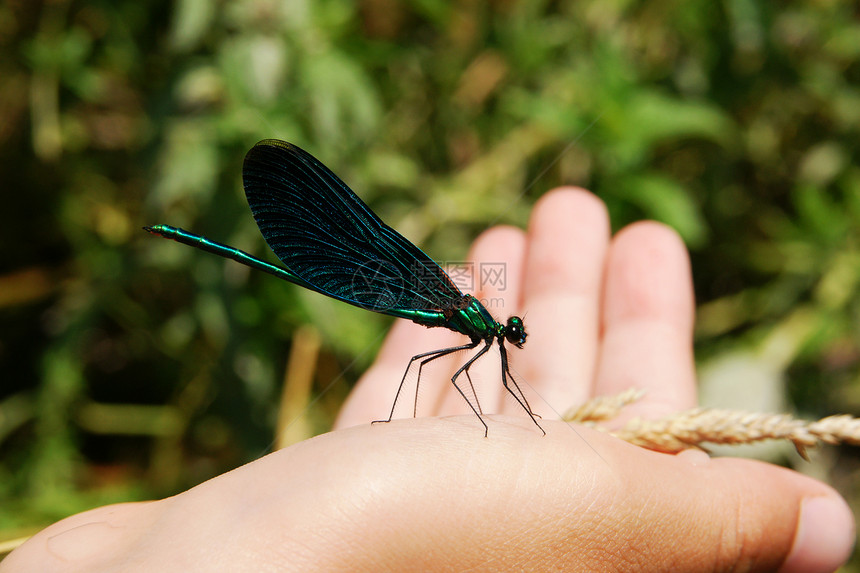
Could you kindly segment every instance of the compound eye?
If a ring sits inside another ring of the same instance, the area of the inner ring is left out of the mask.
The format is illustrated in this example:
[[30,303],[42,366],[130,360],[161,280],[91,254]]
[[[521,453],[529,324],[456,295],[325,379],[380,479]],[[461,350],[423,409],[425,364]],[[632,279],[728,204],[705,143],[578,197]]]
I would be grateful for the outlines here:
[[520,348],[522,347],[526,340],[527,334],[524,327],[523,321],[519,317],[513,316],[508,319],[505,331],[505,339],[512,344]]

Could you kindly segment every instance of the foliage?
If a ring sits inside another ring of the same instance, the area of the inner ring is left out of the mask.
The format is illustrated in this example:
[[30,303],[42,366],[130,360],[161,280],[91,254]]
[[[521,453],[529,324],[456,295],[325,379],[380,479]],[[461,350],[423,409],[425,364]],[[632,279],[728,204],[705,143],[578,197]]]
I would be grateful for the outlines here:
[[[700,312],[697,349],[704,368],[743,353],[800,409],[818,417],[838,411],[858,414],[860,223],[860,30],[854,4],[842,0],[765,4],[745,0],[629,3],[600,1],[274,0],[123,2],[59,0],[0,4],[0,175],[7,205],[0,213],[0,361],[3,373],[0,389],[0,522],[8,528],[42,523],[96,503],[171,493],[258,455],[269,445],[287,348],[297,325],[319,325],[325,342],[315,375],[321,400],[310,412],[316,432],[324,430],[349,384],[370,361],[388,321],[249,272],[235,264],[146,236],[139,227],[160,221],[194,230],[262,256],[268,256],[242,198],[241,157],[259,138],[276,137],[295,142],[319,157],[364,197],[378,213],[440,260],[458,260],[475,234],[495,221],[524,225],[534,199],[559,183],[591,188],[608,203],[615,226],[651,217],[675,227],[691,248]],[[857,456],[843,451],[844,466],[830,474],[850,497]]]

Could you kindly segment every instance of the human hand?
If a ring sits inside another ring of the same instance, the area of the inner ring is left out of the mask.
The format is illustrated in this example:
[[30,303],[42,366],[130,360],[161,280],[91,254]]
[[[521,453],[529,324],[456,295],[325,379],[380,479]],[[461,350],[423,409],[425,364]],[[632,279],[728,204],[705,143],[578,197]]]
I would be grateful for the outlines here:
[[274,453],[171,498],[155,502],[108,506],[71,517],[42,531],[0,565],[0,571],[427,570],[502,569],[600,571],[712,571],[731,570],[832,571],[848,556],[854,537],[854,520],[844,502],[830,487],[786,469],[747,460],[713,459],[696,450],[673,456],[643,450],[599,432],[554,420],[560,412],[595,395],[610,394],[634,386],[648,390],[631,415],[654,417],[695,406],[695,377],[692,353],[693,300],[686,252],[675,234],[654,222],[632,225],[610,240],[606,210],[594,196],[575,189],[550,193],[535,207],[528,235],[511,228],[490,229],[473,246],[471,261],[507,261],[507,289],[503,292],[480,292],[480,298],[503,298],[503,309],[488,308],[500,320],[524,310],[529,339],[522,350],[510,349],[511,365],[547,433],[544,437],[500,386],[499,361],[486,356],[471,370],[487,413],[489,436],[447,380],[464,359],[460,354],[426,372],[419,403],[433,416],[369,425],[369,421],[386,417],[408,356],[459,343],[455,334],[402,322],[395,326],[378,359],[353,392],[332,432]]

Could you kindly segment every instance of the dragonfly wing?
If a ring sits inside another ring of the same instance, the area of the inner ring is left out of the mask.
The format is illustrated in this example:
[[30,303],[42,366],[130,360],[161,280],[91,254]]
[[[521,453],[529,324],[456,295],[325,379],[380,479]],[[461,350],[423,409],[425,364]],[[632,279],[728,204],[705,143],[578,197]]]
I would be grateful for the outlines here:
[[279,140],[264,140],[253,147],[246,156],[243,169],[244,188],[253,215],[267,243],[284,265],[318,292],[363,308],[392,315],[409,317],[409,311],[423,310],[434,311],[449,308],[463,296],[447,274],[426,254],[396,231],[386,225],[332,172],[312,156],[298,147]]

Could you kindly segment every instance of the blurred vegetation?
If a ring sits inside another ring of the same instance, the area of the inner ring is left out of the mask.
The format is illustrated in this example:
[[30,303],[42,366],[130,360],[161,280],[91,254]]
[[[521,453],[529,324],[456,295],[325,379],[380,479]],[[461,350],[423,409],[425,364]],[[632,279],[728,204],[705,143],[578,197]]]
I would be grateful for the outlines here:
[[[139,227],[159,221],[188,228],[268,258],[240,188],[242,155],[257,141],[271,136],[294,142],[314,153],[353,187],[388,222],[440,260],[461,260],[475,234],[498,221],[524,226],[535,198],[560,183],[589,187],[608,203],[615,228],[644,217],[662,220],[679,231],[691,249],[699,308],[697,347],[706,401],[735,408],[793,410],[810,418],[837,412],[860,414],[860,251],[860,150],[860,14],[854,2],[650,1],[309,0],[12,2],[0,3],[0,181],[5,192],[0,217],[0,522],[5,539],[28,533],[71,513],[113,501],[151,498],[176,492],[262,454],[271,444],[289,352],[309,357],[314,399],[303,432],[325,431],[350,385],[370,362],[390,321],[293,287],[215,257],[147,236]],[[834,483],[858,510],[858,456],[850,450],[830,448],[799,469]],[[319,329],[319,347],[296,351],[296,327]]]

